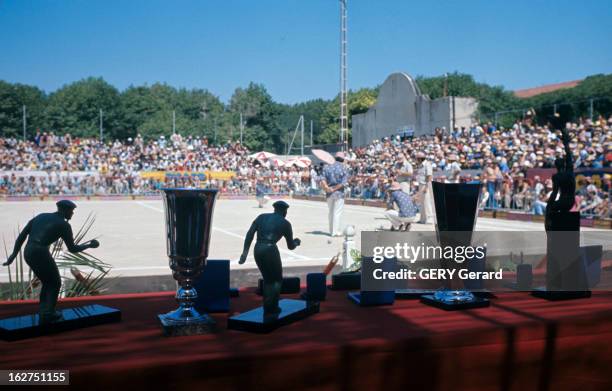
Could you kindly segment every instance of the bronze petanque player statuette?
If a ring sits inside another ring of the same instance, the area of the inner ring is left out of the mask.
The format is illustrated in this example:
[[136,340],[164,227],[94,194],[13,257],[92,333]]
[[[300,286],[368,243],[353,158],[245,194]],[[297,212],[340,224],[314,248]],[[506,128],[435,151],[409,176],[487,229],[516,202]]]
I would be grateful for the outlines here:
[[24,253],[24,259],[35,275],[42,283],[40,298],[39,323],[45,324],[62,320],[62,313],[55,310],[58,296],[61,286],[61,278],[56,264],[49,251],[49,246],[61,238],[71,253],[78,253],[90,248],[99,248],[99,242],[95,239],[83,244],[75,244],[72,230],[68,221],[73,215],[76,206],[72,201],[62,200],[56,203],[57,211],[53,213],[42,213],[30,220],[18,236],[12,253],[3,265],[8,266],[15,260],[24,242],[28,238]]
[[263,308],[265,317],[271,318],[280,313],[279,300],[282,282],[282,265],[279,251],[276,244],[282,237],[286,239],[288,249],[293,250],[301,244],[300,238],[293,238],[291,223],[286,219],[288,204],[283,201],[278,201],[273,204],[274,212],[259,215],[252,224],[245,238],[243,252],[239,261],[240,265],[245,263],[252,240],[257,232],[257,240],[254,249],[254,255],[256,263],[263,276]]
[[571,138],[566,128],[561,128],[561,141],[563,142],[565,153],[565,158],[556,158],[554,163],[557,171],[552,177],[553,185],[553,190],[547,202],[545,221],[545,227],[547,231],[554,230],[551,216],[555,213],[565,213],[569,212],[575,203],[576,183],[573,168],[573,164],[572,153],[569,144]]
[[257,233],[257,239],[254,249],[254,255],[256,263],[263,277],[263,305],[228,318],[227,329],[259,333],[265,333],[270,332],[278,328],[300,320],[319,312],[319,301],[314,301],[287,299],[280,299],[283,279],[282,265],[279,250],[276,243],[284,237],[289,250],[293,250],[302,244],[299,238],[294,238],[291,223],[286,219],[288,204],[283,201],[278,201],[273,204],[274,212],[261,214],[253,221],[245,238],[243,250],[239,263],[244,265],[255,233]]

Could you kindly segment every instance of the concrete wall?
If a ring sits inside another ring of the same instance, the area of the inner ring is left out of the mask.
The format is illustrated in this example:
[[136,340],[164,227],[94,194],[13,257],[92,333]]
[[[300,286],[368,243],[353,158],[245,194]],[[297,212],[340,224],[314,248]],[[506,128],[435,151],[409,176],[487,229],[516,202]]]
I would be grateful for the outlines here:
[[367,145],[373,140],[397,134],[399,129],[408,128],[414,129],[416,136],[428,134],[432,134],[435,128],[444,126],[449,130],[452,125],[454,109],[457,126],[466,126],[470,124],[477,107],[477,101],[472,98],[455,98],[449,97],[432,100],[426,95],[421,94],[419,87],[412,77],[405,73],[394,73],[387,78],[381,87],[377,102],[365,113],[352,116],[352,146],[357,147]]
[[475,98],[461,97],[455,97],[455,126],[459,127],[459,128],[463,126],[468,127],[473,123],[473,119],[476,112],[478,108],[478,102]]
[[436,127],[449,129],[451,125],[452,111],[452,101],[451,97],[444,97],[432,101],[430,105],[430,110],[428,114],[429,127],[427,131],[424,131],[424,134],[432,134]]

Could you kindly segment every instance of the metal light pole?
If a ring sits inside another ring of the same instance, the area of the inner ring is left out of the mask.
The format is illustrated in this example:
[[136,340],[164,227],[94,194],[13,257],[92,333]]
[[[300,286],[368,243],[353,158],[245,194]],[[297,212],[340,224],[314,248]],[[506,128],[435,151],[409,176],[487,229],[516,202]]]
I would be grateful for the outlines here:
[[340,43],[341,47],[340,62],[340,135],[341,149],[345,151],[345,142],[348,138],[348,125],[347,94],[347,0],[340,0],[341,10],[341,20]]
[[103,112],[101,108],[99,111],[99,124],[100,140],[101,144],[103,141]]
[[176,134],[176,119],[175,110],[173,110],[173,117],[172,124],[173,134]]
[[26,120],[27,122],[26,113],[26,105],[23,105],[23,121],[22,119],[23,127],[23,140],[25,143],[26,139]]
[[218,131],[217,126],[218,128],[218,120],[219,119],[215,118],[214,123],[214,142],[213,142],[216,147],[217,143],[217,135]]
[[444,76],[444,83],[443,92],[443,96],[446,97],[448,96],[448,73],[445,73]]
[[244,129],[243,116],[241,112],[240,114],[240,143],[242,146],[243,142],[243,133]]
[[304,120],[302,115],[301,128],[301,156],[305,155],[304,154]]
[[310,146],[312,150],[313,144],[313,120],[311,120],[310,123]]

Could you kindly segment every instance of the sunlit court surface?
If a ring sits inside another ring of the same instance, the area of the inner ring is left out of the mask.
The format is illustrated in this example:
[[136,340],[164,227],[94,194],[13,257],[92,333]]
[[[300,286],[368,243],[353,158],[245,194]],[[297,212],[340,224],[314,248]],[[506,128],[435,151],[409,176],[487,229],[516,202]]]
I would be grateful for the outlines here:
[[[78,206],[70,223],[75,234],[90,214],[96,217],[87,239],[97,238],[101,243],[100,248],[88,251],[113,267],[109,275],[120,276],[170,275],[166,253],[164,207],[161,200],[86,200],[76,202]],[[285,198],[290,205],[287,218],[292,223],[294,235],[302,240],[302,245],[294,251],[289,251],[284,240],[278,242],[284,267],[326,265],[333,256],[341,251],[343,237],[329,238],[328,233],[328,208],[326,203]],[[230,259],[232,269],[252,269],[256,267],[251,251],[245,265],[238,265],[237,261],[242,251],[245,236],[253,220],[261,213],[274,211],[270,202],[261,210],[254,199],[235,200],[219,199],[215,205],[209,255],[209,259]],[[0,233],[9,253],[12,249],[18,227],[23,227],[35,214],[55,211],[54,201],[0,202]],[[345,205],[342,224],[356,226],[355,247],[360,247],[360,231],[388,229],[390,224],[383,214],[385,209],[365,206]],[[544,231],[543,223],[536,223],[487,218],[477,218],[476,231]],[[434,231],[434,224],[413,224],[411,230]],[[0,275],[0,281],[7,281],[8,275],[4,269]],[[586,227],[583,231],[593,231]]]

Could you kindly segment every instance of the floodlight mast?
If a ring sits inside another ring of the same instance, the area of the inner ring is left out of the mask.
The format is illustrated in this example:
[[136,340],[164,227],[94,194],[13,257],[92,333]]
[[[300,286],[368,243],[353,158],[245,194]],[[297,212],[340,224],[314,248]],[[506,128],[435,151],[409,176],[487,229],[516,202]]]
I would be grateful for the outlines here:
[[347,93],[347,0],[339,0],[341,7],[340,50],[341,54],[340,55],[340,138],[341,148],[344,152],[348,143],[348,124]]

